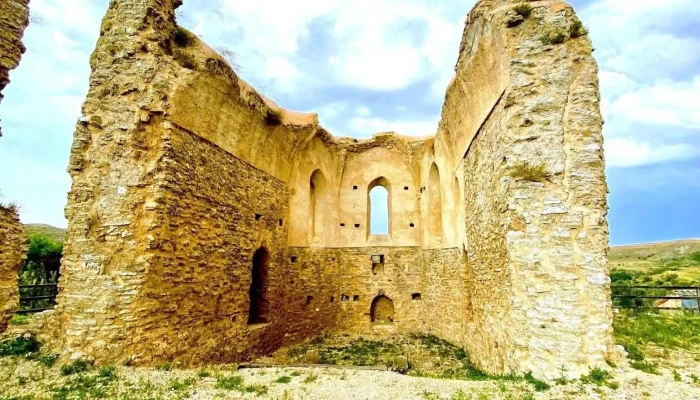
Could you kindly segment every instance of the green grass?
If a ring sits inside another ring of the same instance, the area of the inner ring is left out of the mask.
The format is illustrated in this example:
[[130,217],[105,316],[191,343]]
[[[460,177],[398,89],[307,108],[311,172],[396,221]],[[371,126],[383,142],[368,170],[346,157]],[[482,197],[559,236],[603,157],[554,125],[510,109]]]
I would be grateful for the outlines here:
[[168,362],[169,363],[165,363],[157,365],[155,368],[158,371],[171,371],[173,368],[173,364]]
[[197,376],[201,378],[209,377],[210,375],[209,371],[208,371],[205,369],[201,369],[197,371]]
[[243,380],[240,376],[230,375],[232,376],[217,376],[216,379],[215,387],[228,390],[238,390],[242,386]]
[[185,391],[187,390],[195,384],[195,380],[192,378],[188,378],[181,380],[176,378],[171,381],[170,382],[169,386],[171,390],[176,391]]
[[524,18],[528,18],[530,16],[533,9],[529,4],[523,3],[519,3],[521,4],[516,5],[513,9],[516,13]]
[[232,390],[244,393],[252,393],[258,395],[263,395],[268,393],[269,387],[262,385],[245,385],[242,377],[234,375],[226,376],[221,375],[216,377],[215,387],[221,389]]
[[541,182],[545,180],[547,176],[546,167],[544,163],[536,165],[532,165],[524,163],[513,166],[508,173],[508,175],[518,180],[521,180],[535,182]]
[[86,361],[82,360],[76,360],[74,362],[62,365],[60,369],[61,375],[66,376],[80,373],[85,372],[90,368]]
[[13,339],[0,342],[0,356],[25,355],[39,351],[41,346],[38,340],[33,336],[26,337],[20,336]]
[[553,30],[545,33],[540,37],[540,41],[545,45],[560,44],[564,43],[568,39],[568,35],[563,31],[556,29],[558,30]]
[[618,382],[613,381],[613,374],[610,372],[597,367],[592,369],[591,369],[588,375],[581,376],[580,381],[585,384],[592,384],[598,386],[606,386],[616,390],[619,386]]
[[118,379],[116,371],[113,367],[102,368],[97,374],[78,373],[78,375],[71,378],[62,385],[51,388],[52,396],[54,400],[85,399],[96,399],[109,397],[111,383]]
[[588,34],[588,29],[584,27],[581,21],[577,19],[570,25],[569,30],[569,37],[573,39],[574,38],[578,38],[582,36],[584,36]]
[[318,375],[314,373],[310,373],[312,374],[307,375],[303,382],[305,384],[316,382],[318,378]]
[[14,314],[10,322],[10,324],[18,326],[27,325],[31,319],[31,315],[25,314]]
[[292,379],[290,376],[280,376],[282,377],[278,377],[275,381],[275,383],[279,383],[286,384],[290,383]]

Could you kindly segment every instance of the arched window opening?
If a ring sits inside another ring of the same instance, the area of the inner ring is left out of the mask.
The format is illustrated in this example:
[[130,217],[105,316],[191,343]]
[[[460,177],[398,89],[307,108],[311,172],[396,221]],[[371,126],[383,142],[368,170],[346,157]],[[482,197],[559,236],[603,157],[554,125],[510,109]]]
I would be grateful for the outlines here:
[[438,169],[435,163],[433,163],[429,171],[428,192],[428,219],[430,236],[434,238],[442,236],[443,229],[442,226],[442,204],[440,184],[440,178]]
[[392,324],[394,320],[394,309],[393,302],[390,298],[383,295],[379,295],[372,301],[371,305],[370,314],[372,323],[385,324]]
[[266,248],[262,247],[255,251],[252,262],[252,278],[249,292],[250,306],[248,324],[263,323],[267,322],[266,314],[269,309],[269,303],[267,299],[269,260],[270,259],[269,252]]
[[390,184],[386,178],[381,177],[372,181],[368,186],[368,235],[389,235],[391,232],[391,197]]
[[324,222],[324,201],[326,186],[326,181],[322,172],[317,169],[312,174],[310,180],[310,186],[309,235],[309,243],[311,244],[323,238],[325,225]]

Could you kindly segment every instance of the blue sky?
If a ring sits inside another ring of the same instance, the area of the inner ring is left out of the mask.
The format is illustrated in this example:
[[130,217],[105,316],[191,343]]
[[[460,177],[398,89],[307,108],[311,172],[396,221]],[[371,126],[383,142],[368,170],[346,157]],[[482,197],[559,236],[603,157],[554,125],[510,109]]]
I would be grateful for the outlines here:
[[[299,0],[295,2],[270,0],[187,0],[179,12],[179,21],[215,48],[222,46],[237,53],[241,76],[287,109],[318,112],[322,124],[337,136],[369,137],[377,131],[394,130],[411,136],[435,133],[444,94],[455,64],[464,19],[474,0]],[[611,242],[618,244],[700,236],[700,16],[697,0],[575,0],[571,1],[591,34],[600,71],[610,209]],[[39,222],[66,227],[63,211],[71,180],[65,172],[74,128],[88,85],[90,53],[94,47],[108,0],[32,0],[31,9],[42,20],[29,26],[24,36],[27,49],[20,67],[12,72],[0,111],[4,136],[0,141],[0,186],[5,200],[19,203],[23,222]]]

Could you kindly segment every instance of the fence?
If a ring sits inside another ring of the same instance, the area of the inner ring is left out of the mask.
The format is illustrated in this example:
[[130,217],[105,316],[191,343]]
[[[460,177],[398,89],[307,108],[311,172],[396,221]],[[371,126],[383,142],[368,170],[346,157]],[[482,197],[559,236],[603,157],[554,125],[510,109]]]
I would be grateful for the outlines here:
[[612,298],[614,307],[623,308],[652,308],[661,311],[683,311],[695,313],[700,313],[700,287],[684,286],[636,286],[612,285]]
[[51,284],[27,285],[19,285],[19,290],[20,304],[17,313],[22,314],[33,313],[50,309],[56,304],[57,288],[57,284]]

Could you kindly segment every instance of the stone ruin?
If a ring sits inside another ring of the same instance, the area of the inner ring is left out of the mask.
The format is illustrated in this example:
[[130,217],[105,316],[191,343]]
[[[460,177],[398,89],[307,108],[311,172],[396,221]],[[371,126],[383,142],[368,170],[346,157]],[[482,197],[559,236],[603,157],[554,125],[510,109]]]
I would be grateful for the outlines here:
[[[4,332],[9,322],[17,309],[19,301],[18,295],[18,274],[26,254],[28,240],[19,219],[15,206],[3,204],[0,198],[0,333]],[[9,72],[18,66],[21,56],[25,50],[22,40],[23,33],[29,22],[29,0],[0,0],[0,102],[3,98],[2,91],[9,82]],[[0,129],[0,138],[3,133]]]
[[[607,204],[597,67],[589,40],[570,6],[560,1],[533,1],[531,13],[515,12],[521,1],[480,0],[468,15],[454,77],[448,86],[439,125],[432,137],[415,138],[382,132],[366,140],[334,137],[318,123],[317,115],[285,111],[241,80],[222,57],[195,36],[176,25],[175,12],[181,0],[111,0],[91,62],[90,89],[77,124],[68,169],[73,181],[65,213],[69,221],[56,309],[50,316],[51,344],[67,358],[83,357],[98,363],[154,364],[168,361],[188,365],[246,360],[321,333],[425,332],[465,347],[476,366],[490,373],[532,373],[538,378],[577,377],[614,355],[607,256],[608,246]],[[378,185],[388,190],[389,234],[376,236],[369,231],[369,191]]]

